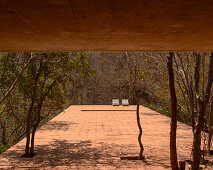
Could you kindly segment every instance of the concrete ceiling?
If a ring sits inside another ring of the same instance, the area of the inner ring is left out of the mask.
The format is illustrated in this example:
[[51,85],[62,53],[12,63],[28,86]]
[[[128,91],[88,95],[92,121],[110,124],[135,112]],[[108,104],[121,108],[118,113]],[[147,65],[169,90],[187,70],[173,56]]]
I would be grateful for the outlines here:
[[213,51],[213,0],[0,0],[0,51],[122,51],[126,50],[135,51]]

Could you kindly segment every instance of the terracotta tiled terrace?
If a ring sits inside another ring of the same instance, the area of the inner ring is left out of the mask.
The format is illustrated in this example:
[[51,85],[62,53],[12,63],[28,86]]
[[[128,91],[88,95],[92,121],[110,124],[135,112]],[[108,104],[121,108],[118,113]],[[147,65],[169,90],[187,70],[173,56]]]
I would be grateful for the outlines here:
[[[76,105],[70,107],[43,126],[37,131],[36,138],[36,156],[33,158],[20,158],[24,151],[25,139],[24,139],[4,153],[0,159],[0,169],[80,169],[84,170],[89,169],[166,169],[170,168],[169,155],[169,134],[170,120],[169,118],[149,109],[145,107],[140,106],[141,117],[141,121],[143,128],[143,133],[142,140],[145,148],[144,153],[147,162],[146,163],[139,160],[120,160],[120,156],[134,156],[139,154],[139,148],[137,140],[138,130],[136,120],[136,106],[121,106],[99,105]],[[179,123],[177,132],[178,138],[177,142],[178,150],[178,156],[179,160],[189,159],[191,153],[192,135],[191,128],[185,124]]]

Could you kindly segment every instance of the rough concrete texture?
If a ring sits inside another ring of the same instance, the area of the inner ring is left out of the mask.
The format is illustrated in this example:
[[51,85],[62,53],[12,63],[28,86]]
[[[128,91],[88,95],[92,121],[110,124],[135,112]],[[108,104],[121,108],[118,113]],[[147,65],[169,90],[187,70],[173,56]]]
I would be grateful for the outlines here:
[[[144,154],[146,158],[146,163],[139,160],[120,160],[120,156],[137,156],[139,152],[139,148],[137,140],[138,130],[136,120],[136,112],[131,110],[135,110],[137,106],[106,106],[72,106],[67,109],[42,127],[36,134],[36,156],[33,158],[20,158],[24,151],[25,138],[24,139],[4,153],[0,159],[0,169],[31,169],[29,168],[40,169],[98,169],[157,169],[157,170],[170,168],[169,155],[169,134],[170,120],[169,118],[149,109],[144,107],[140,107],[141,121],[143,128],[143,133],[142,140],[145,149]],[[177,137],[178,159],[183,160],[190,158],[192,139],[192,132],[190,127],[182,123],[178,123]],[[98,111],[80,111],[85,110],[100,110]],[[118,110],[116,111],[105,111],[107,110]],[[130,111],[117,111],[119,110],[128,110]]]
[[198,0],[107,0],[21,0],[0,0],[0,51],[120,51],[125,50],[144,51],[212,51],[213,47],[213,0],[207,0],[204,1]]

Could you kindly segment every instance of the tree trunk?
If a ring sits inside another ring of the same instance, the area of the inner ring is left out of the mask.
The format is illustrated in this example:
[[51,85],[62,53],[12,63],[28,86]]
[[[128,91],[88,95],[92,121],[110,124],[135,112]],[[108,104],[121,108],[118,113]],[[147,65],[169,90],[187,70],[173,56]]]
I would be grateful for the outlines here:
[[125,58],[127,62],[132,78],[133,89],[135,94],[135,97],[132,99],[136,99],[137,108],[136,113],[137,119],[137,123],[139,130],[138,141],[140,148],[139,158],[137,158],[141,160],[146,159],[143,157],[143,153],[144,149],[141,139],[142,133],[142,127],[140,121],[139,106],[139,96],[137,86],[137,80],[138,82],[137,78],[138,74],[137,69],[137,65],[134,66],[134,71],[133,69],[130,65],[130,63],[128,61],[128,55],[126,52],[126,56]]
[[33,126],[32,134],[31,139],[31,144],[30,151],[30,155],[31,155],[35,154],[34,147],[35,142],[34,144],[35,139],[35,135],[38,125],[40,121],[39,119],[37,123],[36,124],[36,125]]
[[139,112],[140,114],[139,109],[139,100],[137,96],[137,114],[136,112],[137,116],[137,123],[139,130],[138,140],[140,148],[139,159],[142,160],[143,158],[143,152],[144,150],[143,145],[141,141],[142,132],[142,128],[140,122],[140,117]]
[[204,99],[201,99],[200,95],[199,97],[199,73],[200,59],[200,55],[195,54],[195,71],[194,69],[195,88],[196,100],[199,106],[198,121],[197,125],[195,127],[194,137],[193,142],[192,159],[192,170],[196,170],[199,169],[200,162],[201,158],[201,132],[203,127],[205,112],[206,114],[206,107],[208,106],[209,100],[211,94],[211,90],[213,78],[213,55],[211,52],[209,59],[209,63],[208,78],[205,93],[204,95],[203,93]]
[[195,111],[194,100],[194,96],[192,96],[190,100],[191,111],[192,125],[192,131],[194,134],[195,128]]
[[176,138],[177,120],[177,101],[175,88],[174,81],[173,67],[172,60],[174,56],[174,53],[170,51],[167,64],[169,77],[169,84],[171,100],[171,116],[170,133],[170,156],[171,166],[173,170],[178,170],[177,154],[176,145]]
[[[35,140],[35,134],[39,124],[41,120],[41,111],[43,104],[44,101],[47,96],[56,82],[56,80],[54,80],[54,81],[48,89],[46,93],[43,95],[44,96],[40,98],[40,101],[37,107],[38,111],[37,109],[37,114],[38,118],[36,123],[33,127],[31,139],[31,143],[30,154],[31,155],[35,154],[34,148]],[[39,76],[39,74],[41,70],[39,72],[36,80],[36,84],[34,85],[37,85],[37,81]],[[35,90],[35,94],[36,96],[36,91],[37,87]]]
[[[33,84],[33,90],[31,98],[31,105],[29,109],[27,121],[26,136],[27,138],[26,143],[25,154],[26,156],[30,156],[30,146],[29,148],[30,143],[30,139],[31,123],[31,119],[33,111],[34,104],[37,96],[37,88],[38,82],[41,72],[42,68],[42,64],[40,62],[40,66],[38,72],[35,77]],[[35,70],[33,70],[33,66],[32,64],[32,68],[31,70],[32,74],[35,74]],[[35,129],[33,127],[33,130],[37,131],[36,130],[37,126]],[[35,136],[35,131],[34,134],[31,135]],[[34,143],[34,140],[33,138],[33,142]],[[33,148],[33,152],[34,150],[35,149]],[[34,144],[33,145],[33,147],[35,146],[34,145]],[[32,52],[31,55],[32,57]]]
[[198,123],[195,128],[193,143],[192,161],[192,170],[198,170],[199,168],[201,156],[201,147],[200,149],[201,143],[201,133],[203,122],[204,113],[203,110],[203,103],[202,106],[200,109],[198,117]]
[[42,104],[40,106],[39,104],[38,112],[37,116],[38,116],[37,122],[36,123],[33,127],[31,139],[31,144],[30,153],[31,155],[35,154],[34,147],[35,141],[34,143],[35,139],[35,134],[39,124],[41,120],[41,115],[40,117]]
[[28,111],[27,119],[26,134],[26,141],[25,152],[25,156],[29,156],[30,154],[30,137],[31,123],[31,118],[33,109],[34,101],[35,100],[32,100],[31,105]]
[[209,129],[208,144],[208,152],[210,152],[211,146],[211,141],[213,133],[213,126],[212,128],[213,124],[213,95],[211,98],[211,108],[209,116]]
[[137,74],[137,71],[136,66],[134,72],[135,72],[134,76],[134,80],[133,82],[135,95],[137,107],[136,113],[137,119],[137,123],[139,131],[138,137],[138,141],[140,148],[139,156],[139,160],[142,160],[144,158],[143,155],[144,148],[141,140],[142,132],[142,127],[140,122],[140,118],[139,105],[139,97],[138,90],[136,86],[137,82],[137,76],[136,78]]

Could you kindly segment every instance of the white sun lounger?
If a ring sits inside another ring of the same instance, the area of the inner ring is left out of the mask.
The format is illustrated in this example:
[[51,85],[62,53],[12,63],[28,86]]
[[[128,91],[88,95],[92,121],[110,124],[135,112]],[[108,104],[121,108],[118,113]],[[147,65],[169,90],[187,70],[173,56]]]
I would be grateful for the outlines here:
[[112,105],[115,106],[119,106],[119,99],[112,99]]
[[128,99],[122,99],[122,105],[125,106],[129,106],[129,104]]

